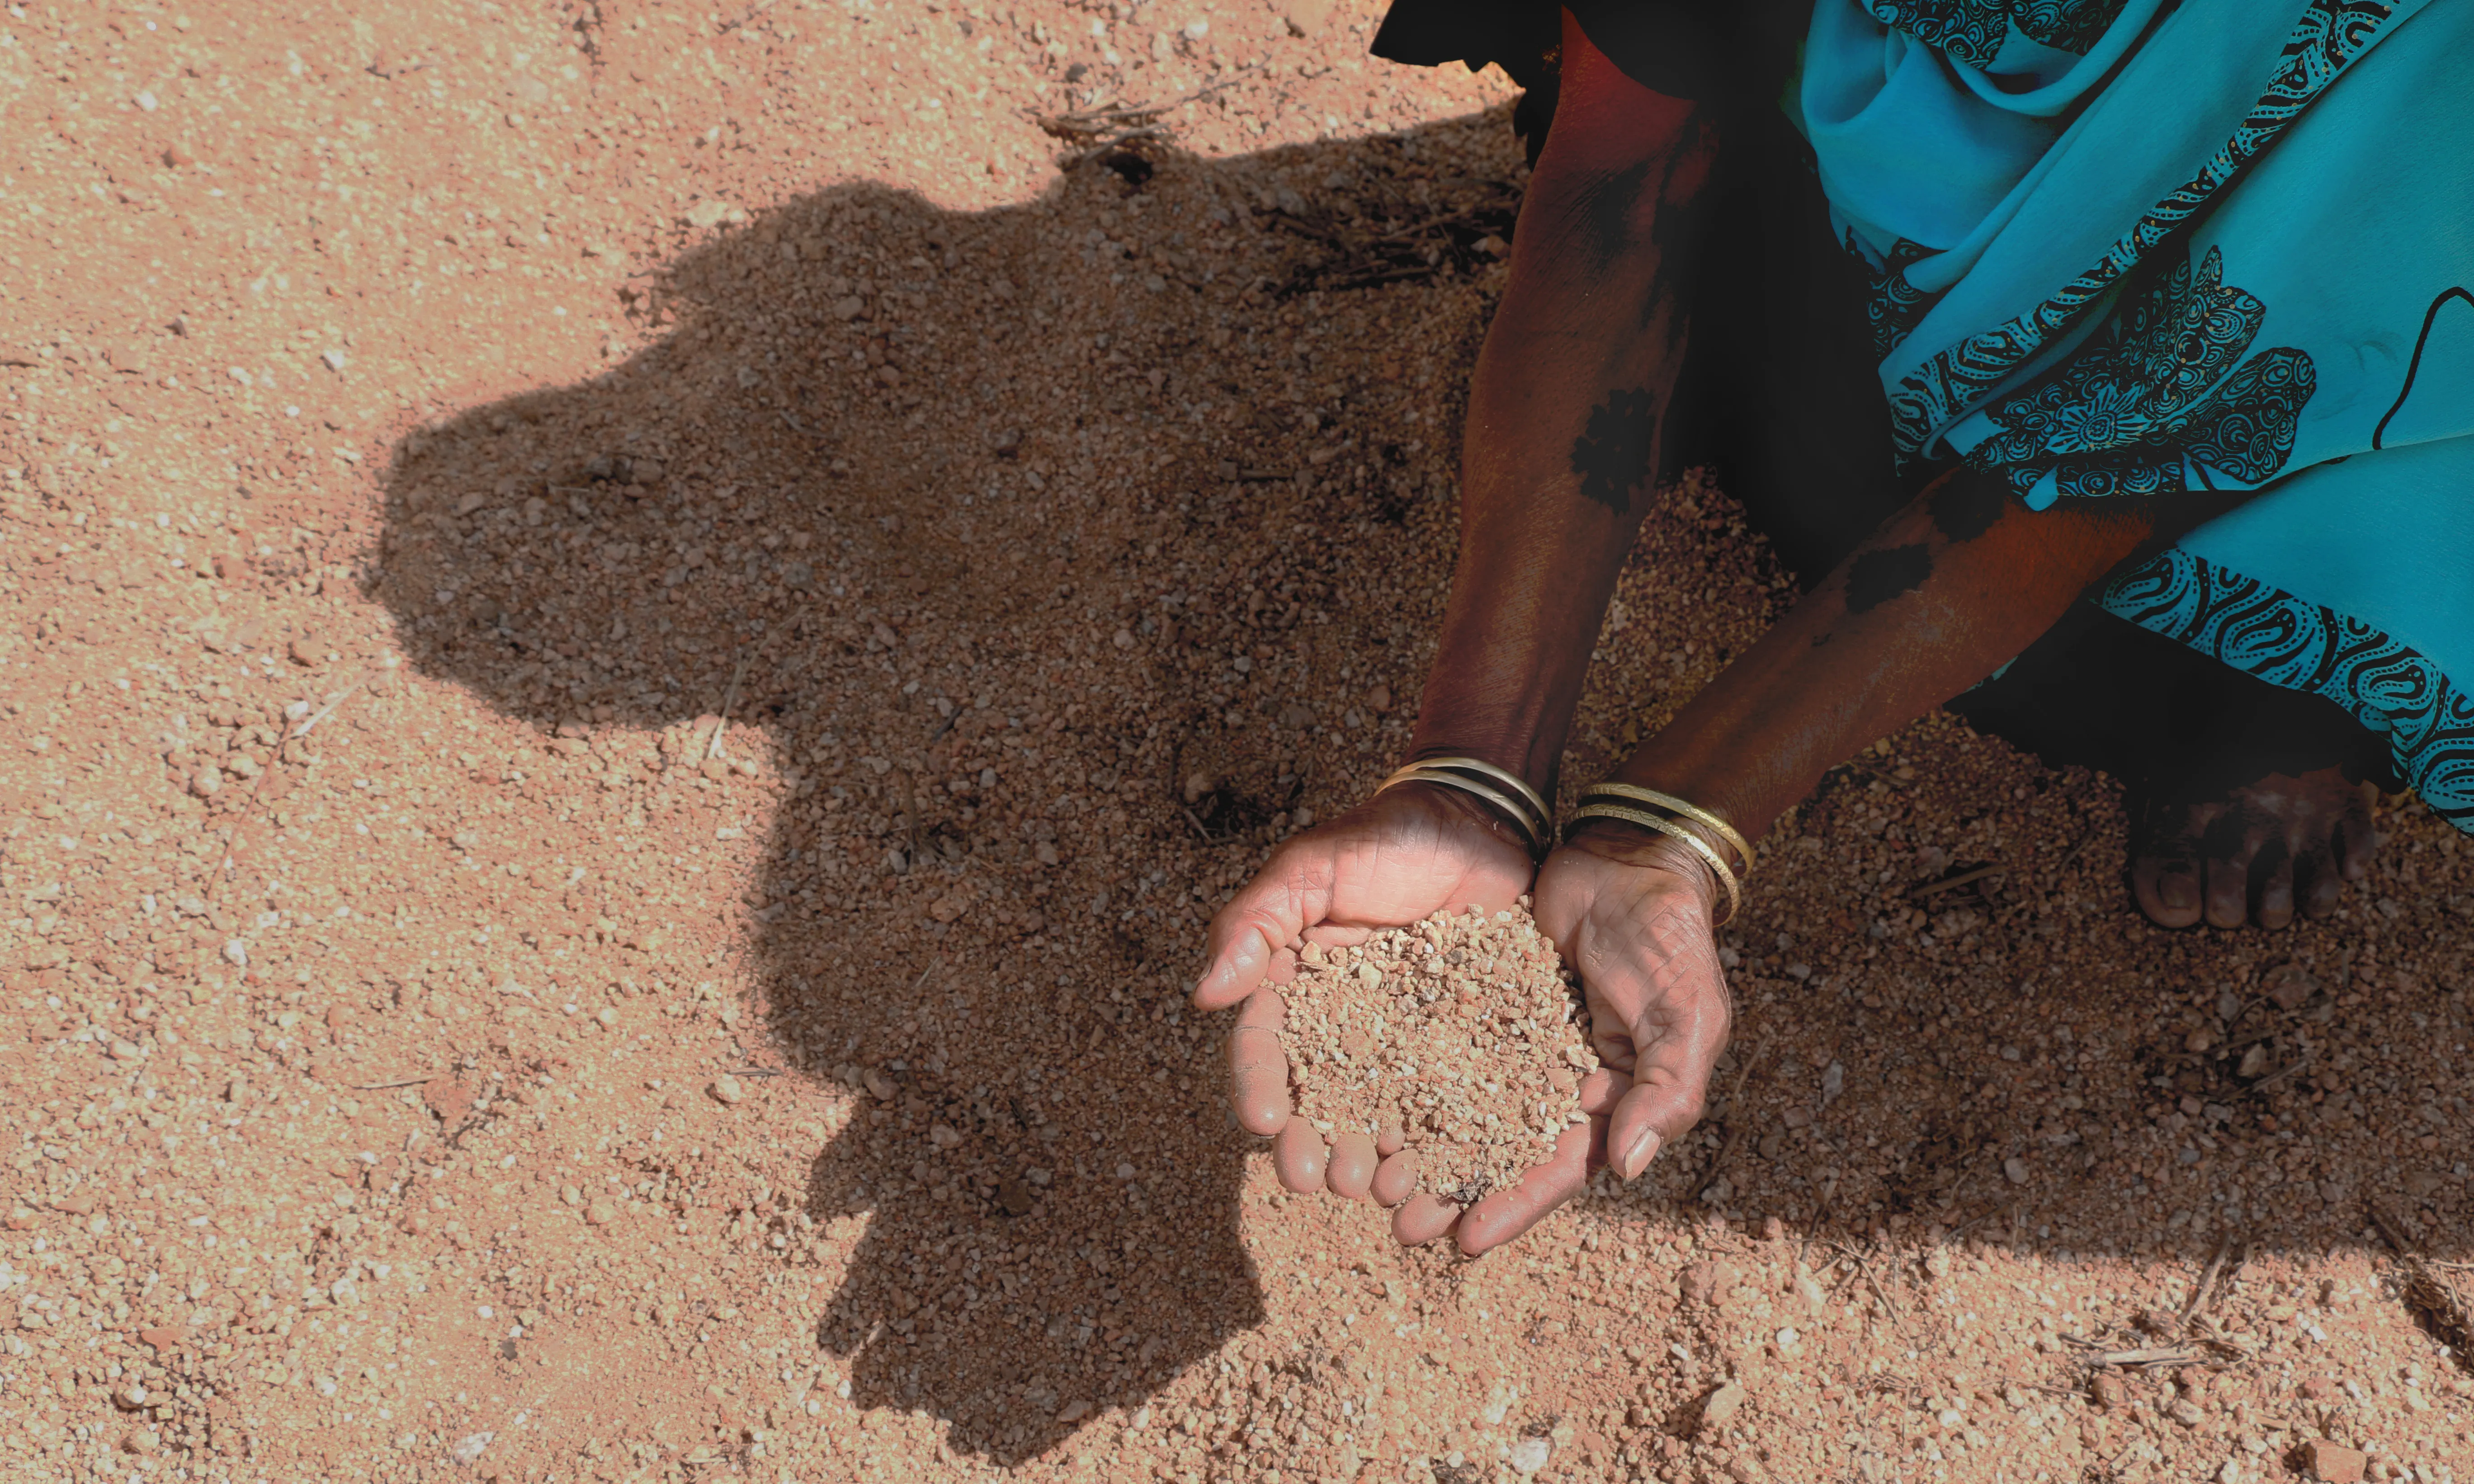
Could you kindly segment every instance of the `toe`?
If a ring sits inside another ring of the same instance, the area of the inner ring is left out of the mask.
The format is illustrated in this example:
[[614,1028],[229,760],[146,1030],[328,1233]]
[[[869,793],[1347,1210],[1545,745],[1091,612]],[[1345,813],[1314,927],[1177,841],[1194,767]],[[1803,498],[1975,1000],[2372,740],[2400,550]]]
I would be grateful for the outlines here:
[[1376,1203],[1387,1208],[1396,1207],[1416,1192],[1419,1175],[1418,1160],[1414,1152],[1403,1150],[1384,1158],[1376,1169],[1370,1186],[1370,1194]]
[[2313,919],[2324,919],[2336,910],[2341,898],[2344,879],[2333,850],[2335,842],[2328,838],[2308,843],[2295,861],[2296,889],[2299,895],[2299,907],[2304,916]]
[[2134,861],[2132,875],[2135,896],[2143,912],[2156,924],[2170,928],[2187,928],[2200,921],[2203,903],[2197,854],[2187,818],[2153,833]]
[[2253,842],[2245,837],[2206,859],[2205,919],[2212,927],[2230,930],[2244,926],[2248,920],[2248,886],[2254,851]]
[[2294,852],[2288,849],[2273,864],[2262,888],[2256,917],[2259,926],[2269,929],[2280,929],[2290,925],[2294,914],[2295,900],[2294,893],[2295,877]]
[[2140,901],[2140,908],[2157,927],[2193,927],[2208,910],[2199,839],[2222,809],[2213,803],[2154,803],[2138,857],[2130,865],[2130,889]]
[[1342,1135],[1334,1141],[1325,1176],[1326,1185],[1333,1194],[1352,1200],[1365,1198],[1369,1193],[1377,1163],[1374,1142],[1366,1133],[1352,1131]]
[[2367,878],[2375,857],[2378,840],[2370,809],[2370,801],[2374,792],[2372,785],[2365,783],[2350,789],[2347,803],[2335,831],[2340,863],[2344,880],[2358,883]]
[[1274,1168],[1281,1185],[1290,1191],[1301,1194],[1313,1193],[1324,1189],[1327,1153],[1321,1135],[1302,1117],[1289,1120],[1275,1137],[1273,1149]]

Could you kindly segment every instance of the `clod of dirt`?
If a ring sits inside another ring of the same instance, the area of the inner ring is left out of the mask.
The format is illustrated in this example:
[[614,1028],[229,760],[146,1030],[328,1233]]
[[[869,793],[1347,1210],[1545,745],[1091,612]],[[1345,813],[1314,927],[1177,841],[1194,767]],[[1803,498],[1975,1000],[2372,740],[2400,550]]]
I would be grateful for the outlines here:
[[1327,1135],[1399,1127],[1419,1153],[1421,1182],[1429,1190],[1464,1204],[1517,1180],[1524,1169],[1542,1161],[1564,1127],[1580,1121],[1578,1084],[1599,1065],[1587,1041],[1580,990],[1524,907],[1492,914],[1441,912],[1407,928],[1384,930],[1356,947],[1305,946],[1298,978],[1287,989],[1286,1033],[1302,1113]]
[[423,1101],[446,1124],[451,1126],[460,1122],[472,1113],[476,1103],[475,1090],[463,1080],[450,1075],[433,1079],[422,1087]]

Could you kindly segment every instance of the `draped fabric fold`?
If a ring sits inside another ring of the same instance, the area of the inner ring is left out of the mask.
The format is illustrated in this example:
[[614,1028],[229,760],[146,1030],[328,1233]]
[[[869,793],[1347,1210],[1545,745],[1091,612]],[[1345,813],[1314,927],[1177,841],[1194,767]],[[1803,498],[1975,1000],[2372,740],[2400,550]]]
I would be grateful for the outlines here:
[[2389,740],[2397,769],[2439,815],[2474,831],[2474,113],[2460,81],[2474,59],[2474,9],[2462,4],[2189,0],[2171,8],[2126,0],[1817,0],[1796,97],[1838,229],[1877,272],[1881,380],[1903,454],[1954,453],[2001,477],[2034,509],[2063,500],[2256,488],[2254,498],[2109,586],[2102,607],[2267,681],[2333,700]]
[[[2474,832],[2474,89],[2473,0],[1812,0],[1782,103],[1809,146],[1833,234],[1869,271],[1872,345],[1897,456],[1918,466],[1958,457],[2003,479],[2026,504],[2254,489],[2253,498],[2116,582],[2098,600],[2105,610],[2275,684],[2326,697],[2388,739],[2397,770],[2439,815]],[[1645,83],[1670,57],[1685,87],[1710,69],[1692,59],[1759,33],[1742,16],[1783,6],[1566,0],[1586,34],[1630,27],[1619,63]],[[1430,60],[1484,49],[1450,39],[1548,13],[1539,0],[1397,0],[1384,34],[1417,35]]]

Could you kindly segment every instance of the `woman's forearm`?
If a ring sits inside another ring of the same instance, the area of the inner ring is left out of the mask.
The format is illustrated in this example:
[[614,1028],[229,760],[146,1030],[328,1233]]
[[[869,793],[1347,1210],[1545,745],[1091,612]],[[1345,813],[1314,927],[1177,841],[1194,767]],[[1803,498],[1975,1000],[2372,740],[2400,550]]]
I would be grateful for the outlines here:
[[1691,104],[1651,93],[1622,76],[1566,21],[1559,110],[1520,216],[1509,284],[1475,370],[1464,443],[1461,549],[1413,747],[1419,754],[1475,754],[1548,787],[1613,586],[1639,526],[1660,458],[1660,432],[1687,338],[1684,300],[1700,196],[1717,145],[1705,115]]
[[2152,503],[2125,498],[2029,512],[1996,477],[1963,468],[1946,476],[1872,538],[1617,770],[1617,778],[1668,791],[1719,812],[1754,838],[1817,785],[1826,770],[1974,684],[2025,649],[2096,583],[2140,550],[2240,501],[2240,492],[2199,504],[2195,495],[2179,496],[2169,519]]

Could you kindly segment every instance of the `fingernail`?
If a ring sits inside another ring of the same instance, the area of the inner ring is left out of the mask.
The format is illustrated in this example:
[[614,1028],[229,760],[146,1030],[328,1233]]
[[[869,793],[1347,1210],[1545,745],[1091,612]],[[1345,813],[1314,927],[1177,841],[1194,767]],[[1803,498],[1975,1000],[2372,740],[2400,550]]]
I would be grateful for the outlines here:
[[1661,1141],[1654,1130],[1643,1128],[1636,1135],[1620,1157],[1618,1163],[1623,1179],[1628,1180],[1636,1178],[1643,1171],[1659,1150]]

